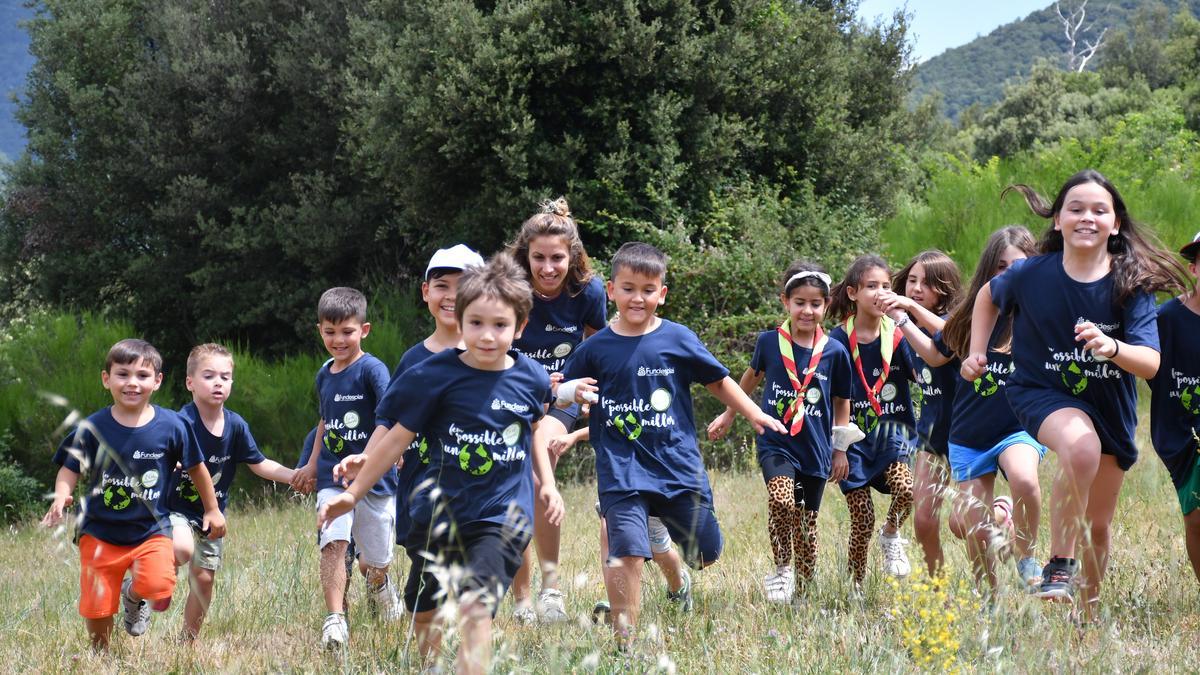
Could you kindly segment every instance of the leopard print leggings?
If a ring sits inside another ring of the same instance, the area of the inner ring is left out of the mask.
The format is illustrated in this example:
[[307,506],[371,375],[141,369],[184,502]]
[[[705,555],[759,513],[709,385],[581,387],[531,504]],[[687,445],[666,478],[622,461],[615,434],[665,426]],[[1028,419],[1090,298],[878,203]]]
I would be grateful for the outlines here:
[[[854,582],[861,583],[865,577],[869,546],[875,523],[875,515],[869,485],[851,491],[845,494],[850,516],[851,525],[849,538],[848,567]],[[892,495],[892,500],[887,516],[888,524],[899,529],[911,513],[913,502],[912,490],[914,481],[907,463],[895,462],[889,466],[884,475],[884,480]]]
[[775,567],[781,567],[794,561],[798,589],[814,575],[817,551],[817,520],[818,512],[798,507],[795,503],[795,481],[787,476],[776,476],[767,481],[768,499],[768,531]]

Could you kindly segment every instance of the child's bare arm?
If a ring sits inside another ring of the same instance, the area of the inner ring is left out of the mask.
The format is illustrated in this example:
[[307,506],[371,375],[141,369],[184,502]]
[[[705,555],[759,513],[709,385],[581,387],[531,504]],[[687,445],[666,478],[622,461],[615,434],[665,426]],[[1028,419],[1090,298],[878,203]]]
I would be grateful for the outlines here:
[[964,380],[972,382],[982,376],[986,368],[988,343],[999,316],[999,309],[993,301],[989,283],[983,285],[978,293],[972,316],[970,345],[968,358],[963,359],[960,373]]
[[250,470],[256,475],[262,478],[276,482],[290,484],[295,474],[295,470],[285,466],[271,459],[266,459],[262,462],[249,465]]
[[186,469],[200,497],[204,510],[202,529],[207,530],[209,539],[217,539],[224,536],[226,530],[224,517],[220,509],[215,493],[211,476],[204,462],[200,462],[194,466]]
[[[707,433],[710,440],[718,440],[726,435],[734,420],[734,410],[727,406],[726,410],[717,416],[707,427]],[[764,378],[766,372],[758,373],[752,368],[747,368],[737,384],[748,397],[752,395],[755,390]]]
[[353,509],[355,505],[402,456],[404,451],[412,442],[416,436],[415,432],[409,430],[400,424],[395,424],[379,442],[360,469],[357,476],[344,492],[323,505],[318,512],[318,527],[322,528],[328,523]]
[[912,322],[908,320],[901,328],[905,338],[913,349],[928,366],[936,368],[943,365],[951,359],[939,351],[931,338]]
[[291,484],[292,488],[298,492],[306,494],[312,491],[315,486],[317,469],[324,426],[323,419],[319,419],[317,427],[318,432],[314,437],[314,441],[307,463],[295,471]]
[[64,466],[59,469],[55,481],[54,496],[51,506],[41,521],[42,526],[51,527],[56,526],[62,522],[65,508],[71,505],[73,501],[73,493],[79,477],[78,473]]
[[782,423],[759,409],[744,391],[731,378],[727,377],[704,386],[729,408],[746,418],[753,426],[757,434],[762,434],[767,427],[782,434],[786,434],[787,430]]
[[549,459],[547,434],[539,433],[539,423],[533,423],[533,445],[532,449],[534,472],[540,484],[538,499],[545,506],[547,521],[552,525],[557,526],[561,524],[563,516],[565,510],[561,496],[557,490],[553,468]]

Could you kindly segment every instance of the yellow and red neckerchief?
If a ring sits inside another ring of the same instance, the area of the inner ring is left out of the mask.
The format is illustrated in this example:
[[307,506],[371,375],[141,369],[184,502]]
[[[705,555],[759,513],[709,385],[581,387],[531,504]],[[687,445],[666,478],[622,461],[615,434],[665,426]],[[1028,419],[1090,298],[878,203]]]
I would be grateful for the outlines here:
[[846,319],[844,329],[848,334],[851,347],[851,355],[858,375],[864,387],[869,402],[877,415],[882,416],[882,409],[878,397],[890,373],[890,362],[896,350],[903,339],[903,333],[897,330],[893,320],[884,314],[880,321],[880,332],[882,367],[880,376],[874,385],[869,384],[862,367],[853,314]]
[[791,383],[797,394],[783,416],[784,424],[791,423],[790,435],[795,436],[802,430],[805,418],[803,407],[806,391],[820,361],[827,338],[818,324],[813,337],[812,355],[802,383],[797,373],[790,330],[790,320],[786,318],[778,328],[779,349],[785,370]]

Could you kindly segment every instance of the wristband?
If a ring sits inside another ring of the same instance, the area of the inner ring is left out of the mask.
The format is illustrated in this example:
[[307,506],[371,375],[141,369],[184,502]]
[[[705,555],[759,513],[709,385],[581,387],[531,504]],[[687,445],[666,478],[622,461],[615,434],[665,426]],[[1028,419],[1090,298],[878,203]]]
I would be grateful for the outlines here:
[[909,315],[905,312],[900,319],[895,320],[895,328],[901,328],[908,323],[909,323],[910,319]]

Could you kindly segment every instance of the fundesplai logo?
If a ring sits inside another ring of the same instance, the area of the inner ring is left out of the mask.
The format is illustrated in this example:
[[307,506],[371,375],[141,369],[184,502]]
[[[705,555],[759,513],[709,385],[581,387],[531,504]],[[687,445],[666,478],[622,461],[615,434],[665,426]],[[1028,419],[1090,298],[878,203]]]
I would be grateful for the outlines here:
[[645,366],[639,366],[637,372],[637,376],[641,377],[668,376],[672,375],[676,372],[674,368],[669,367],[655,368],[649,368]]
[[1076,318],[1076,325],[1084,323],[1090,322],[1102,331],[1106,333],[1110,333],[1117,330],[1121,326],[1118,324],[1111,324],[1096,322],[1092,322],[1088,319],[1082,316]]
[[155,460],[160,459],[164,456],[164,452],[148,452],[137,450],[133,454],[133,459],[140,459]]
[[491,404],[491,410],[499,410],[503,409],[512,412],[520,414],[526,413],[530,410],[530,406],[526,404],[513,403],[496,398],[494,398]]
[[363,400],[365,398],[364,394],[335,394],[334,401],[337,402],[342,402]]
[[548,323],[545,327],[545,332],[552,332],[572,334],[576,333],[578,330],[578,326],[556,326]]

